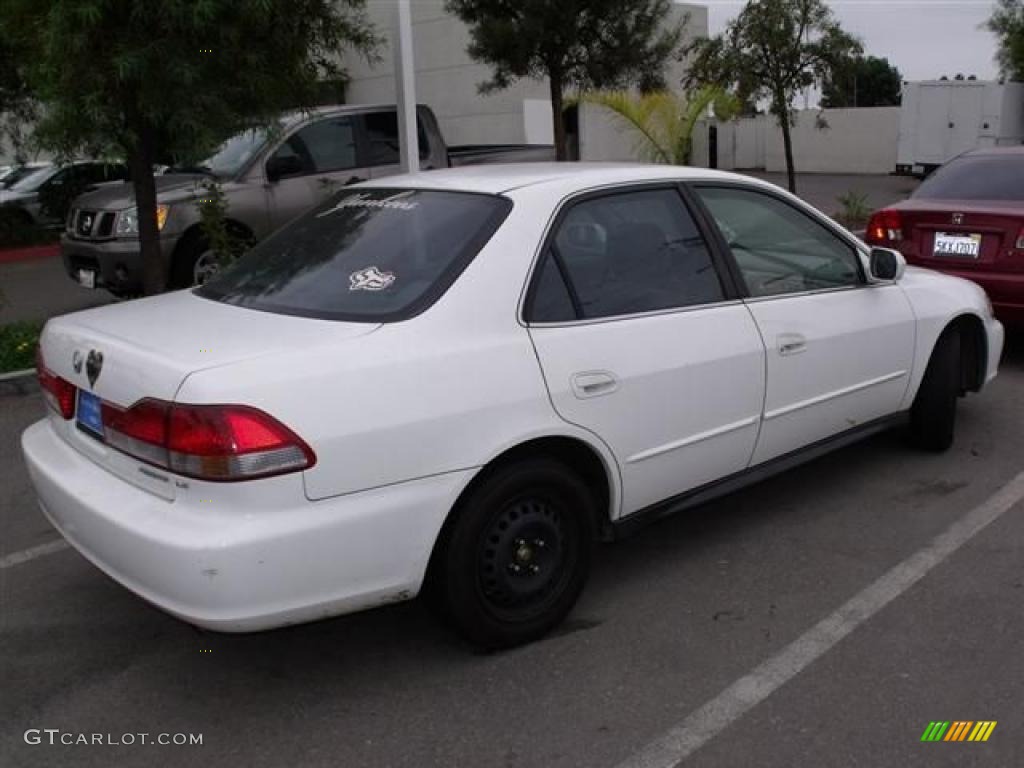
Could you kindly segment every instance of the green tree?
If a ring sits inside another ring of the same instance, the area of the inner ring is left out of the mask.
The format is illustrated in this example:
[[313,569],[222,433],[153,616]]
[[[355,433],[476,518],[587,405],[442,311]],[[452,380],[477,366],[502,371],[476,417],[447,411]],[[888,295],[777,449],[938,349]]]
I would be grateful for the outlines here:
[[160,250],[153,165],[161,156],[196,157],[242,126],[272,123],[284,106],[314,104],[320,79],[339,76],[338,53],[348,45],[371,57],[378,39],[364,16],[362,0],[122,0],[4,0],[0,16],[0,37],[9,37],[25,57],[24,77],[43,106],[35,133],[38,143],[63,155],[117,152],[126,158],[134,188],[146,293],[166,289],[170,258]]
[[757,98],[766,98],[783,134],[789,190],[796,192],[791,130],[793,123],[792,102],[797,93],[819,81],[827,81],[835,67],[845,59],[861,52],[861,43],[841,29],[824,0],[750,0],[738,16],[729,23],[723,34],[712,38],[698,39],[686,49],[693,58],[687,79],[689,86],[711,83]]
[[639,94],[621,91],[588,92],[580,95],[580,101],[595,104],[608,109],[637,138],[635,149],[638,155],[649,162],[679,165],[688,165],[691,158],[693,133],[699,119],[706,116],[712,108],[717,119],[729,120],[737,115],[741,107],[740,100],[715,86],[704,86],[688,99],[666,90]]
[[668,25],[667,18],[672,6],[670,0],[447,0],[446,9],[468,25],[471,39],[468,52],[472,58],[491,66],[492,78],[479,86],[482,93],[506,88],[520,78],[548,79],[553,113],[553,129],[557,160],[567,159],[563,116],[564,92],[571,87],[580,90],[618,88],[635,85],[647,91],[664,86],[663,74],[666,63],[678,50],[684,24]]
[[1002,74],[1009,79],[1017,81],[1024,81],[1024,0],[997,0],[996,8],[987,23],[987,28],[997,36],[999,46],[996,57]]
[[25,127],[34,121],[36,105],[24,76],[24,63],[23,52],[18,50],[5,35],[0,34],[0,150],[9,143],[20,157],[25,141]]
[[864,57],[856,56],[839,62],[823,85],[821,106],[831,108],[899,106],[901,102],[902,77],[898,69],[889,63],[887,59],[870,56]]

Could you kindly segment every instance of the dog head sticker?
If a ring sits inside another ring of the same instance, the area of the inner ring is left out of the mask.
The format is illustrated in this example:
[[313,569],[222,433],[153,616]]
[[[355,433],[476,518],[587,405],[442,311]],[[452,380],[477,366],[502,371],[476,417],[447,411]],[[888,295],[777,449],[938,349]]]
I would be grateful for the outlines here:
[[350,291],[364,290],[369,291],[380,291],[386,289],[394,283],[396,277],[393,272],[383,272],[375,266],[369,266],[350,274]]

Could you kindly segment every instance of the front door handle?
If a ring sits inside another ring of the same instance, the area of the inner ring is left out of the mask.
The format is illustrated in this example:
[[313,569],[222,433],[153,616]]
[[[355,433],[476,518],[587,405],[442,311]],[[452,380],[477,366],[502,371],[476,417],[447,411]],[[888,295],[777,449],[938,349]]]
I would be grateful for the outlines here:
[[806,338],[800,334],[780,334],[777,339],[778,350],[780,355],[785,356],[798,354],[806,350],[807,342]]
[[572,388],[576,397],[582,399],[613,393],[618,387],[617,378],[609,371],[589,371],[574,374],[571,379]]

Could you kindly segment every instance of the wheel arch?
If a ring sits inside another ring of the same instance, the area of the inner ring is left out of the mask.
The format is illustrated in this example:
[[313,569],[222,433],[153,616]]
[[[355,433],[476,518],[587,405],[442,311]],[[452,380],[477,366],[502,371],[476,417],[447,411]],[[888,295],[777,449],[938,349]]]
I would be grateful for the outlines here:
[[496,471],[527,458],[547,457],[554,458],[579,474],[586,484],[595,491],[595,528],[603,541],[612,538],[612,518],[618,499],[618,472],[611,459],[600,449],[580,437],[561,434],[549,434],[526,439],[502,450],[480,467],[459,493],[451,507],[436,537],[428,560],[425,577],[427,581],[449,536],[465,500],[478,486]]

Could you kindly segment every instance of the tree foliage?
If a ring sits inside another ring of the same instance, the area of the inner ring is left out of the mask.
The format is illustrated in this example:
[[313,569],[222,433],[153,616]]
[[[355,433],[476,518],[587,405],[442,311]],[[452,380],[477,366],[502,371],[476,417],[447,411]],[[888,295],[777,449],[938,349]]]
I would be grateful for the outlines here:
[[586,92],[579,97],[581,102],[596,104],[612,112],[621,124],[636,137],[635,150],[638,155],[649,162],[678,165],[688,165],[691,158],[693,133],[698,120],[712,109],[719,120],[730,120],[739,113],[741,106],[737,98],[715,86],[704,86],[688,98],[665,90],[639,94],[623,91]]
[[831,108],[899,106],[901,102],[902,76],[897,68],[889,63],[887,59],[870,56],[864,57],[856,56],[839,62],[823,85],[821,106]]
[[648,91],[664,86],[664,65],[678,51],[683,24],[672,26],[667,23],[671,0],[447,0],[446,9],[468,25],[471,39],[468,51],[471,57],[490,66],[492,70],[491,78],[479,86],[482,93],[503,89],[522,78],[548,79],[553,110],[553,125],[557,158],[566,159],[564,124],[562,120],[563,94],[569,88],[580,90],[637,87]]
[[996,57],[1002,74],[1011,80],[1024,81],[1024,0],[997,0],[996,8],[987,23],[987,28],[997,36],[999,46]]
[[842,61],[861,52],[861,43],[841,29],[824,0],[750,0],[737,17],[730,21],[722,34],[709,39],[698,39],[686,50],[693,58],[687,79],[688,85],[716,84],[753,99],[766,98],[782,130],[786,156],[790,190],[795,191],[795,171],[793,163],[791,130],[793,119],[791,103],[797,94],[817,82],[829,80],[834,68]]
[[147,293],[164,289],[170,265],[158,246],[155,189],[151,167],[158,158],[170,156],[196,157],[242,126],[273,121],[283,108],[315,104],[319,80],[339,76],[338,53],[348,45],[370,56],[377,40],[363,13],[363,0],[126,0],[4,0],[0,18],[0,36],[13,40],[25,61],[24,78],[44,107],[36,132],[37,141],[62,155],[118,152],[128,160],[138,208]]

